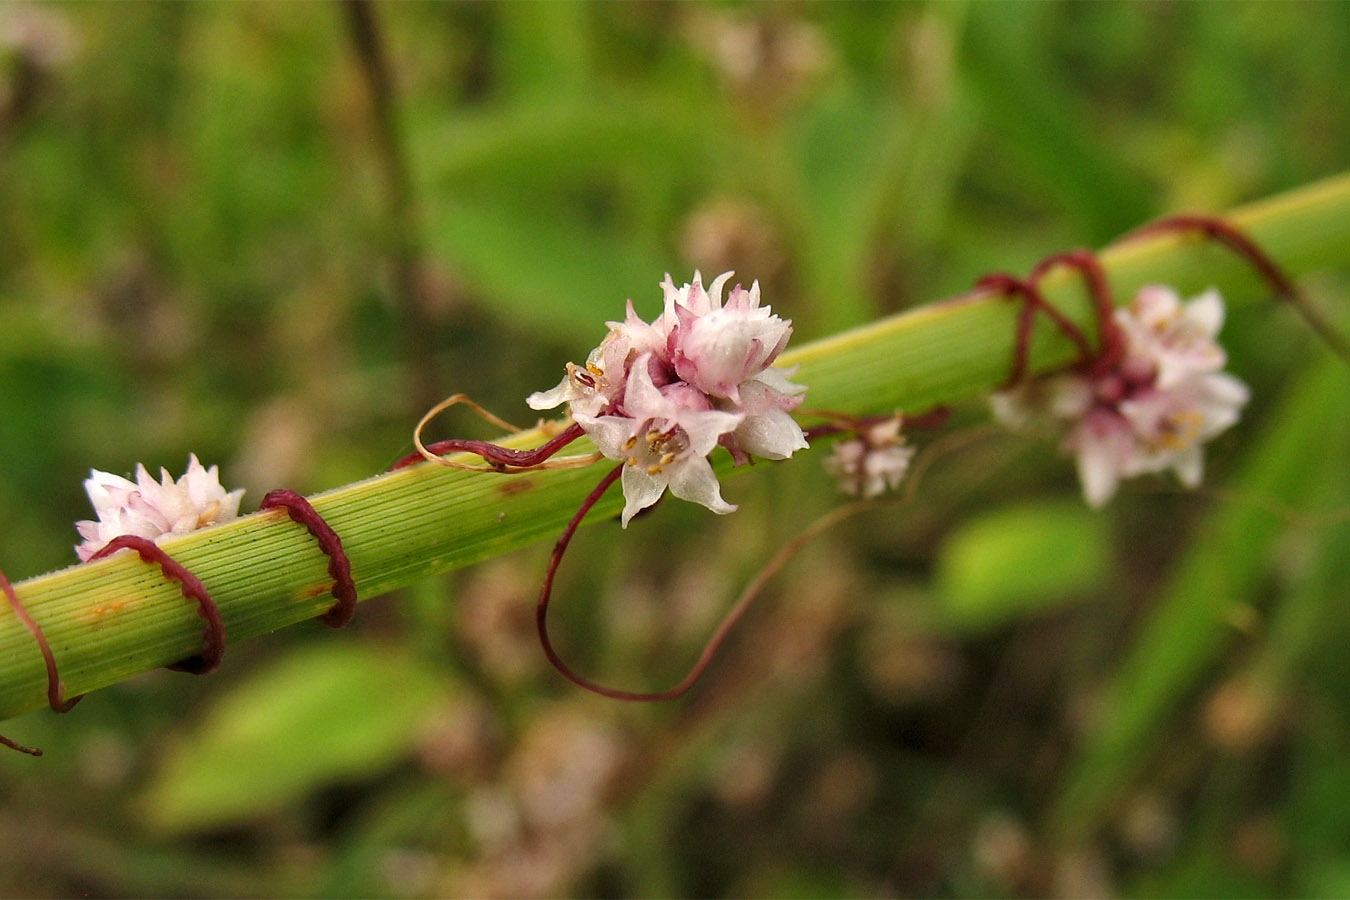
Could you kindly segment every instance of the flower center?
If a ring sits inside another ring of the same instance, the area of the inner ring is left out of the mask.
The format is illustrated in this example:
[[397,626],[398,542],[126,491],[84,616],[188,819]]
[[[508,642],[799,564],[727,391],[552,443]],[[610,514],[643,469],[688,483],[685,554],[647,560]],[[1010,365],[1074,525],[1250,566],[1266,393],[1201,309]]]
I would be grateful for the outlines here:
[[649,475],[661,474],[665,467],[673,463],[689,446],[688,437],[680,427],[674,426],[664,431],[655,427],[650,420],[645,426],[646,432],[633,435],[621,448],[626,453],[625,464],[631,466],[642,466]]
[[218,500],[212,499],[206,507],[199,515],[196,527],[201,528],[205,527],[213,523],[220,510],[220,504]]
[[596,390],[598,386],[597,378],[604,376],[604,370],[598,365],[594,363],[588,363],[584,368],[573,363],[569,362],[566,367],[569,378],[575,383],[588,390]]
[[1204,416],[1197,410],[1184,410],[1162,417],[1158,424],[1158,433],[1150,442],[1154,449],[1163,449],[1171,451],[1178,451],[1186,449],[1198,440],[1204,423]]

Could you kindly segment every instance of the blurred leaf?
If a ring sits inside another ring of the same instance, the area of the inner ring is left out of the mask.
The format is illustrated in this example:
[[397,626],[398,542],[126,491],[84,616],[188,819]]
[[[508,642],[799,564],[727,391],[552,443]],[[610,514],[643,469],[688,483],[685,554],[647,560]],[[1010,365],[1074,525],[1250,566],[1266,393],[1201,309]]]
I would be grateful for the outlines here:
[[221,826],[271,812],[332,781],[374,775],[406,755],[445,688],[437,674],[395,649],[379,649],[333,640],[301,648],[252,676],[224,695],[190,734],[172,746],[141,799],[145,817],[155,828],[173,831]]
[[[720,131],[726,123],[707,120],[710,111],[693,108],[683,99],[669,94],[647,94],[642,102],[618,100],[601,104],[557,103],[542,107],[527,105],[470,116],[462,115],[409,136],[415,142],[413,156],[427,183],[425,189],[431,196],[464,192],[470,186],[487,198],[500,198],[500,191],[550,187],[555,190],[599,178],[610,178],[616,170],[644,172],[652,189],[671,179],[710,174],[710,166],[722,167],[737,157],[738,143]],[[701,112],[701,119],[689,118]]]
[[1112,237],[1132,223],[1147,219],[1151,212],[1149,200],[1118,156],[1102,145],[1102,133],[1084,125],[1087,120],[1071,81],[1053,70],[1053,55],[1046,51],[1051,22],[1058,16],[1051,7],[1032,4],[981,4],[970,18],[970,46],[965,58],[968,74],[982,104],[983,132],[993,140],[984,163],[971,173],[989,179],[996,190],[1020,191],[1025,202],[1036,202],[1040,208],[1057,206],[1081,218],[1091,231],[1079,237],[1093,243]]
[[[659,254],[639,237],[616,234],[553,215],[548,210],[451,201],[453,213],[443,217],[435,233],[435,244],[444,250],[459,274],[479,295],[492,298],[498,315],[522,328],[555,338],[560,334],[573,336],[589,346],[604,336],[604,321],[623,319],[623,301],[631,296],[641,309],[656,309],[661,295],[657,283],[667,267]],[[691,277],[688,273],[676,277],[677,284]]]
[[1103,519],[1076,500],[1028,504],[995,510],[961,525],[947,540],[938,559],[936,581],[938,601],[945,620],[961,628],[978,629],[994,627],[1027,614],[1047,609],[1091,590],[1100,583],[1108,561],[1108,536]]

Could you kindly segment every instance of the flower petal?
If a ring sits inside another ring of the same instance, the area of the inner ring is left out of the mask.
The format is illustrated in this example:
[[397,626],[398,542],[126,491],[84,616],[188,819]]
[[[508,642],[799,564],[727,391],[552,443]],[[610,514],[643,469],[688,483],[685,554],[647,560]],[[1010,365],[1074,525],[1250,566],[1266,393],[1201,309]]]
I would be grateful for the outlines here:
[[635,514],[657,502],[665,490],[668,482],[665,472],[650,473],[639,465],[624,465],[621,481],[625,504],[621,518],[622,526],[625,528]]
[[707,458],[702,456],[691,456],[667,468],[666,473],[669,477],[669,487],[674,495],[688,501],[698,503],[719,514],[727,514],[735,511],[738,507],[728,503],[721,496],[719,482]]

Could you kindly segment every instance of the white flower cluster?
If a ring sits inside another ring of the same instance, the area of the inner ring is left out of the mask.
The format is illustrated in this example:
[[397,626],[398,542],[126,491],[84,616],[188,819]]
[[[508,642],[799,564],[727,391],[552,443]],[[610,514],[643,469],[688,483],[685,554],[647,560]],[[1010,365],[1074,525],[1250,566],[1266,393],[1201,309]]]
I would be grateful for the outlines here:
[[75,526],[84,541],[74,549],[83,562],[119,535],[133,535],[157,541],[163,537],[189,533],[197,529],[236,518],[243,489],[227,493],[220,484],[217,466],[203,467],[195,455],[190,455],[187,472],[177,481],[162,467],[160,481],[156,481],[141,464],[137,465],[135,482],[110,473],[94,470],[84,484],[97,516],[97,521],[78,521]]
[[1213,289],[1185,303],[1170,287],[1152,286],[1143,288],[1130,305],[1114,312],[1123,346],[1119,359],[1104,371],[1065,374],[1031,381],[992,396],[995,417],[1013,427],[1041,424],[1065,431],[1064,448],[1076,455],[1078,472],[1088,504],[1098,508],[1113,496],[1121,478],[1172,469],[1186,487],[1197,487],[1203,476],[1202,444],[1235,423],[1250,394],[1242,382],[1222,371],[1227,357],[1215,339],[1224,320],[1224,302]]
[[902,419],[897,415],[877,423],[861,428],[856,436],[836,443],[832,455],[823,462],[825,470],[837,479],[842,491],[850,495],[870,499],[897,488],[907,472],[915,451],[914,447],[907,445],[901,433]]
[[722,291],[732,272],[723,273],[705,290],[696,271],[693,282],[676,289],[668,274],[663,284],[665,311],[650,324],[638,318],[629,300],[625,321],[608,323],[610,332],[582,366],[568,363],[566,376],[556,388],[527,397],[529,406],[540,411],[566,404],[572,417],[606,457],[624,463],[622,485],[626,503],[621,518],[625,526],[637,512],[655,503],[665,490],[724,515],[737,509],[725,501],[707,456],[718,446],[726,447],[738,464],[754,457],[782,459],[807,446],[802,430],[788,412],[799,404],[804,387],[787,381],[790,372],[772,365],[792,334],[791,324],[760,305],[758,281],[748,291],[735,285],[723,304]]

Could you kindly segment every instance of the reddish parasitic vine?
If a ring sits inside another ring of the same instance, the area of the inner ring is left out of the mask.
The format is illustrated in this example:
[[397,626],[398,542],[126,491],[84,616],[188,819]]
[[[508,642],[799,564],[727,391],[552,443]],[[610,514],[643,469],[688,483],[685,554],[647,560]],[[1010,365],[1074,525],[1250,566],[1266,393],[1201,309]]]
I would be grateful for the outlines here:
[[[574,423],[539,448],[520,450],[503,447],[487,441],[467,439],[449,439],[428,444],[426,449],[437,456],[455,452],[468,452],[480,456],[496,469],[504,472],[540,465],[584,433],[579,425]],[[416,452],[407,455],[390,466],[390,472],[424,460],[421,454]]]
[[584,517],[621,475],[624,468],[622,464],[610,471],[582,502],[555,545],[536,608],[536,627],[543,652],[555,669],[571,682],[589,691],[612,699],[634,702],[656,702],[674,699],[684,694],[696,683],[712,661],[725,638],[747,607],[747,603],[739,603],[732,608],[704,647],[698,659],[680,682],[668,690],[657,692],[636,692],[607,687],[578,674],[563,660],[555,648],[548,633],[547,618],[554,580],[563,556]]
[[329,560],[328,570],[334,581],[331,592],[336,602],[328,611],[317,618],[330,628],[341,628],[350,622],[354,615],[357,601],[357,593],[351,573],[350,562],[343,549],[341,539],[305,498],[296,492],[278,488],[268,493],[260,505],[260,509],[283,508],[294,522],[305,526]]
[[[1093,252],[1084,248],[1051,255],[1038,263],[1025,280],[1005,273],[993,273],[980,279],[975,287],[1022,299],[1015,336],[1013,357],[1007,387],[1026,379],[1031,331],[1037,311],[1046,314],[1079,351],[1078,365],[1090,374],[1111,369],[1123,351],[1122,338],[1114,318],[1115,306],[1104,270]],[[1124,242],[1158,234],[1194,232],[1223,244],[1249,262],[1272,287],[1280,298],[1294,306],[1314,331],[1339,355],[1350,362],[1350,344],[1305,301],[1291,280],[1269,256],[1235,226],[1218,217],[1196,214],[1185,214],[1167,217],[1141,227],[1119,239]],[[1054,269],[1062,266],[1076,269],[1082,276],[1093,305],[1093,314],[1098,329],[1099,347],[1093,352],[1081,330],[1040,292],[1040,283]]]
[[106,557],[123,549],[135,550],[146,563],[158,563],[165,578],[179,582],[184,598],[197,601],[199,616],[206,622],[201,653],[168,666],[172,669],[201,675],[212,672],[218,667],[224,652],[226,640],[225,630],[218,608],[200,580],[152,541],[136,535],[119,535],[90,557],[90,561]]

